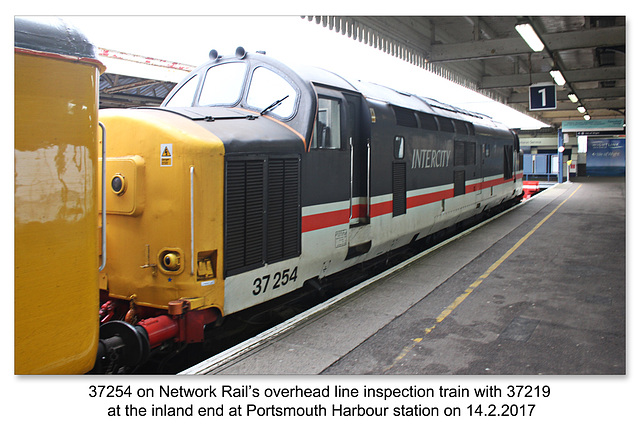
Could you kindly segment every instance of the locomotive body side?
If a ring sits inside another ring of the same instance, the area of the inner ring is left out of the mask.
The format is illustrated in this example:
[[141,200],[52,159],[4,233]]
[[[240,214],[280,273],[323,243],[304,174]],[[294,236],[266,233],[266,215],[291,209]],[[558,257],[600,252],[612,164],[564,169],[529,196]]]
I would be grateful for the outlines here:
[[[513,172],[514,152],[514,136],[512,132],[484,117],[475,114],[446,111],[432,107],[419,98],[378,87],[373,90],[360,82],[351,87],[315,83],[320,103],[330,107],[332,103],[342,106],[341,126],[332,126],[331,133],[341,132],[341,142],[335,142],[327,148],[312,142],[303,160],[303,200],[302,215],[303,247],[301,263],[308,265],[307,277],[324,277],[361,262],[375,258],[392,250],[429,235],[520,195],[522,174]],[[315,131],[319,135],[324,124],[319,113]],[[503,163],[511,164],[509,171],[503,170]]]
[[99,231],[97,174],[98,152],[98,79],[103,66],[92,57],[92,47],[77,33],[57,21],[53,27],[16,18],[15,79],[15,216],[15,374],[70,374],[88,372],[94,364],[98,342],[98,322],[96,308],[98,301]]

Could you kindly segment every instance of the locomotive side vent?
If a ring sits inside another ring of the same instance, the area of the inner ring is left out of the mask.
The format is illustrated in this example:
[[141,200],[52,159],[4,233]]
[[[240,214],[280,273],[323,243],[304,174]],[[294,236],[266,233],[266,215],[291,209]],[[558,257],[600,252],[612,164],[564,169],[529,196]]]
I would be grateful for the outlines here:
[[393,184],[392,182],[393,202],[393,217],[406,214],[406,164],[401,162],[394,162],[392,165]]
[[420,120],[420,127],[427,130],[438,131],[438,123],[436,117],[430,114],[419,112],[418,111],[418,116]]
[[396,121],[397,125],[401,126],[417,128],[418,124],[416,117],[413,110],[393,105],[392,107],[396,116]]
[[225,244],[225,277],[262,266],[266,263],[272,263],[299,256],[300,252],[300,179],[299,158],[260,157],[254,156],[249,159],[245,158],[228,159],[226,166]]
[[297,157],[290,159],[270,159],[268,163],[268,200],[267,223],[267,262],[272,263],[300,255],[300,212],[299,208],[300,202],[298,186],[299,178],[299,161]]
[[457,139],[454,143],[454,161],[453,165],[456,166],[464,166],[465,164],[465,145],[464,141],[457,141]]
[[264,177],[264,160],[228,161],[226,171],[226,203],[225,273],[245,267],[262,265],[263,235],[263,211],[264,191],[263,187]]

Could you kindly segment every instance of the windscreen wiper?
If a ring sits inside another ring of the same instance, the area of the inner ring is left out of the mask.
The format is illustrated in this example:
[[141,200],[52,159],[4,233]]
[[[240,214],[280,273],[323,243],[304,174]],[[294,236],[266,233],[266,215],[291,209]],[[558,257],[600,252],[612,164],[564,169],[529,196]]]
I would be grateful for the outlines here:
[[176,107],[172,108],[166,107],[153,107],[144,106],[140,107],[133,107],[137,109],[159,109],[173,113],[190,119],[194,121],[201,121],[212,122],[220,120],[237,120],[239,119],[254,120],[260,117],[253,114],[242,114],[222,116],[203,115],[199,112],[193,111],[188,108]]
[[265,114],[280,105],[283,101],[289,97],[289,95],[286,95],[286,96],[274,102],[270,105],[261,111],[260,114],[261,116]]

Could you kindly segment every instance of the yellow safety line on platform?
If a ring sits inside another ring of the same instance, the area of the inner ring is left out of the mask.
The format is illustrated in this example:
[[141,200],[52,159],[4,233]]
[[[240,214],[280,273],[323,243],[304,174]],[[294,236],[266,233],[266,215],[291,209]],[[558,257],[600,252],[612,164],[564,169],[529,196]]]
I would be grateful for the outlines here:
[[583,184],[580,184],[567,199],[562,202],[550,213],[535,226],[491,266],[444,310],[440,314],[436,319],[435,323],[424,330],[424,336],[422,337],[413,339],[411,344],[407,345],[402,351],[394,360],[392,364],[385,368],[383,372],[387,372],[399,362],[419,343],[440,323],[455,309],[494,271],[510,256],[536,231],[553,215],[557,212],[559,208],[571,198],[580,188]]

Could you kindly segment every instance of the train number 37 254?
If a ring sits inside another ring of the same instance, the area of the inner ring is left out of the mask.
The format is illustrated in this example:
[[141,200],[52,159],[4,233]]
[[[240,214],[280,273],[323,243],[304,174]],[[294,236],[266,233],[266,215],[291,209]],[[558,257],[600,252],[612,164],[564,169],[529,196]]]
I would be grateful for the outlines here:
[[263,293],[266,293],[269,288],[274,290],[291,282],[295,282],[297,279],[297,271],[298,267],[296,266],[293,270],[289,269],[284,269],[283,271],[274,273],[272,278],[271,274],[256,278],[253,283],[253,288],[252,294],[257,296]]

